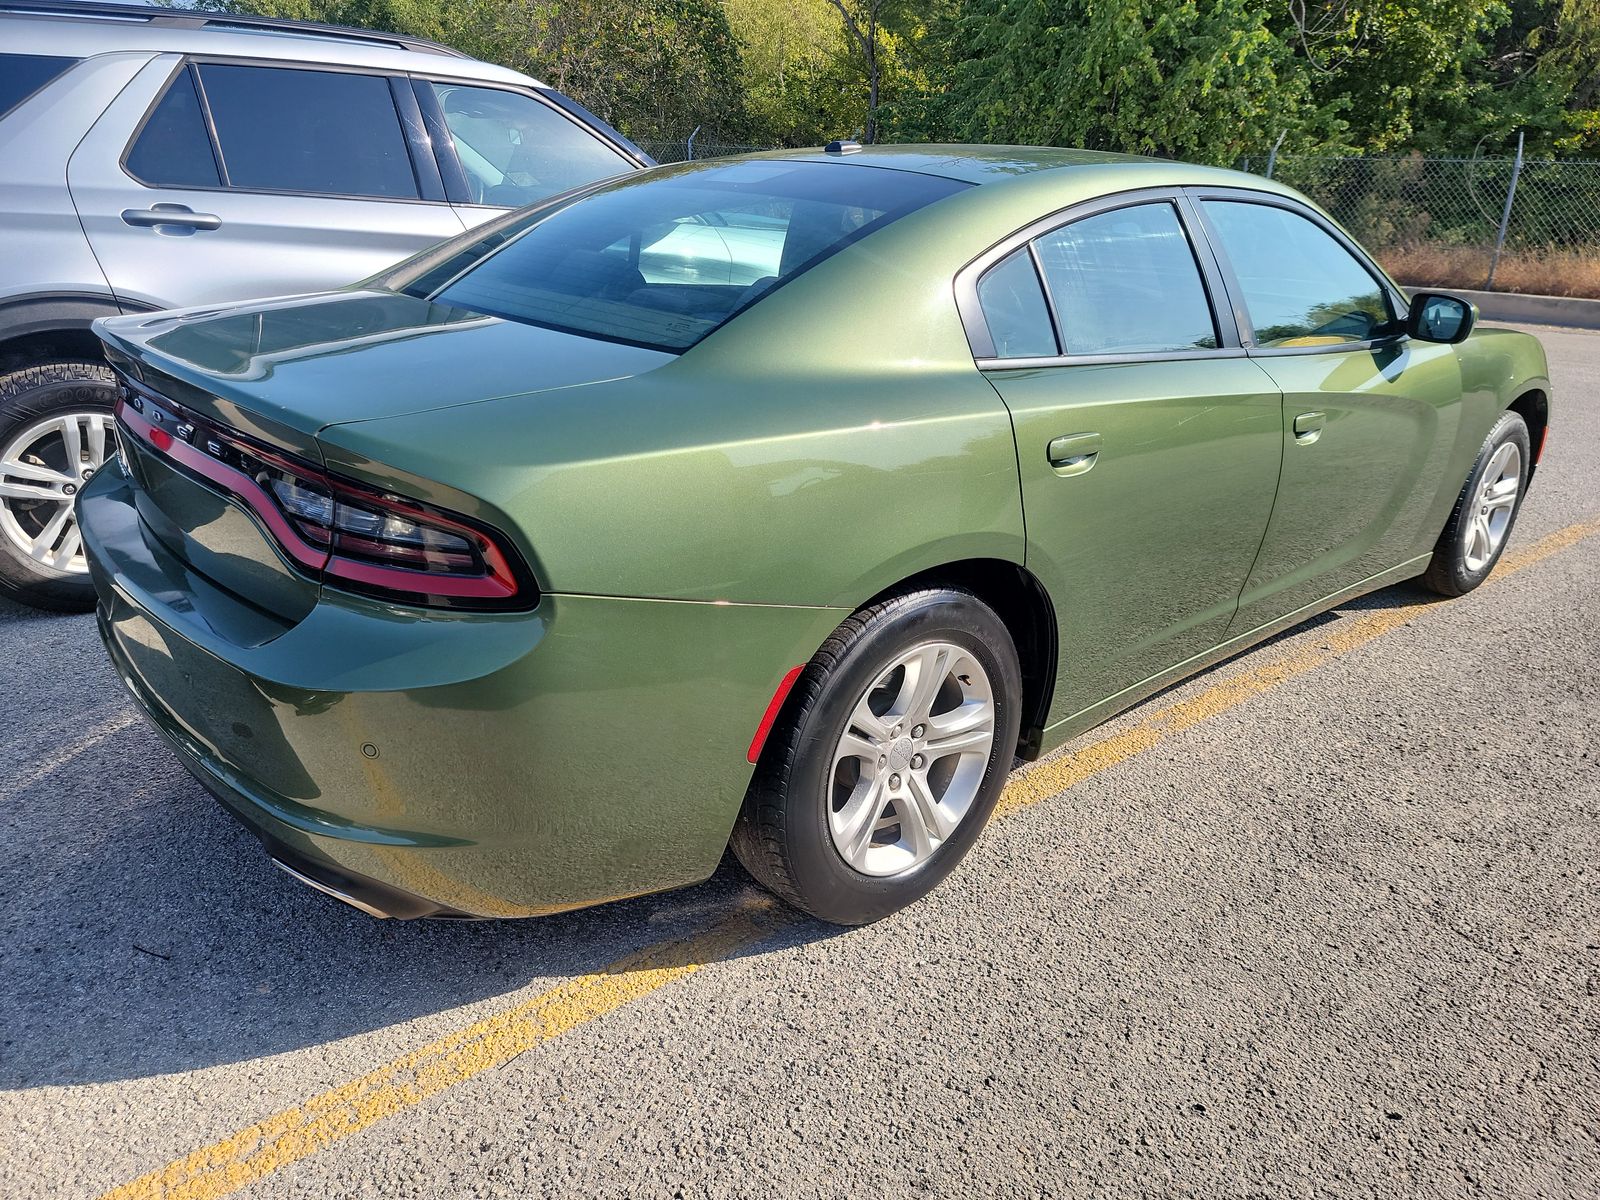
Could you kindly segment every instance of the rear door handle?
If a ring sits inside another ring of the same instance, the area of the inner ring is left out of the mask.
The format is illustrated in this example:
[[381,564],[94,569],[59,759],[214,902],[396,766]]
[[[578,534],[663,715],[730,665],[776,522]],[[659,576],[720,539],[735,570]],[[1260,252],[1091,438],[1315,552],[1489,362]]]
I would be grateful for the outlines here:
[[1326,420],[1326,413],[1318,411],[1300,413],[1294,419],[1292,426],[1297,444],[1309,445],[1317,441],[1322,433]]
[[1091,469],[1097,460],[1101,445],[1101,436],[1097,433],[1080,433],[1056,437],[1047,445],[1047,459],[1057,475],[1065,477],[1081,474]]
[[145,210],[129,209],[121,213],[122,220],[130,226],[155,228],[157,232],[185,236],[192,235],[195,231],[214,230],[221,226],[221,218],[214,214],[195,212],[187,206],[179,204],[162,203]]

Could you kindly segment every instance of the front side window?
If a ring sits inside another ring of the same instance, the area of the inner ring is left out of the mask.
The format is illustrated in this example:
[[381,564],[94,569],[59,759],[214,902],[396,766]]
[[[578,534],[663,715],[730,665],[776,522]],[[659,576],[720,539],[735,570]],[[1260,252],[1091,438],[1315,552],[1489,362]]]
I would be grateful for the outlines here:
[[434,81],[431,85],[448,127],[474,203],[506,207],[518,207],[595,180],[622,173],[633,164],[583,128],[549,106],[526,95],[495,89]]
[[1216,347],[1219,343],[1208,297],[1191,245],[1173,205],[1162,202],[1117,209],[1079,220],[1038,237],[1035,245],[1059,322],[1065,354],[1081,355],[1175,352]]
[[172,81],[138,134],[127,157],[127,169],[139,180],[153,187],[190,187],[217,188],[221,182],[191,71],[186,67]]
[[200,68],[201,83],[212,115],[229,187],[244,189],[383,198],[417,198],[419,194],[404,135],[386,78],[356,73],[204,63]]
[[437,302],[536,325],[666,350],[684,350],[765,294],[855,242],[915,210],[972,185],[944,178],[852,164],[760,160],[721,164],[686,164],[608,186],[553,210],[530,214],[527,227],[500,241],[430,297]]
[[1209,200],[1203,202],[1238,281],[1258,346],[1285,348],[1361,343],[1377,335],[1394,317],[1385,287],[1343,246],[1316,223],[1288,209],[1261,203]]
[[0,117],[80,60],[72,57],[6,53],[0,55]]
[[983,275],[978,284],[977,297],[993,346],[994,356],[1000,358],[1050,357],[1059,353],[1048,307],[1030,252],[1026,246],[1013,252]]

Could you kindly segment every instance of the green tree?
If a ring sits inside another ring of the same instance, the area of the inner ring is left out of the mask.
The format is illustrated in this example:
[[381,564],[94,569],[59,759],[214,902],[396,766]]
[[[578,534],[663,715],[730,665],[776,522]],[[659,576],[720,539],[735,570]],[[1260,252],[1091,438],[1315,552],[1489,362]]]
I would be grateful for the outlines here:
[[724,0],[724,7],[740,52],[743,94],[754,141],[785,145],[813,145],[863,129],[867,107],[860,73],[829,0]]
[[1326,140],[1339,130],[1331,112],[1315,104],[1294,51],[1270,24],[1272,6],[1262,0],[970,0],[945,26],[944,41],[954,49],[950,88],[928,111],[953,134],[966,140],[1072,145],[1227,163],[1270,142],[1280,130],[1289,129],[1303,140]]

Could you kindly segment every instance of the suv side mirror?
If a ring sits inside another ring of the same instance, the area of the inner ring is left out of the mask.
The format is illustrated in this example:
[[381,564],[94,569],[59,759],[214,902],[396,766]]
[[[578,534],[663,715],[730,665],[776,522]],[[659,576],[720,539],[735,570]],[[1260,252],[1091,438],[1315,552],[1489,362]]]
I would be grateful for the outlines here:
[[1465,340],[1474,326],[1478,314],[1476,306],[1464,299],[1447,293],[1431,292],[1419,292],[1413,295],[1406,321],[1406,332],[1413,338],[1425,341],[1452,344]]

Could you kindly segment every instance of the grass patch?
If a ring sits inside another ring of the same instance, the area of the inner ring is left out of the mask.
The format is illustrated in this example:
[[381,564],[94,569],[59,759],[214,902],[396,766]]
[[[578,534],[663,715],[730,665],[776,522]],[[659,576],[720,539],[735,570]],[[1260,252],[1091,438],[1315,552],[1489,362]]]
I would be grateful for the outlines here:
[[[1600,299],[1600,247],[1521,249],[1508,247],[1503,251],[1495,274],[1495,291],[1567,297]],[[1415,285],[1470,289],[1482,289],[1488,270],[1493,247],[1419,243],[1385,248],[1376,255],[1393,277]]]

